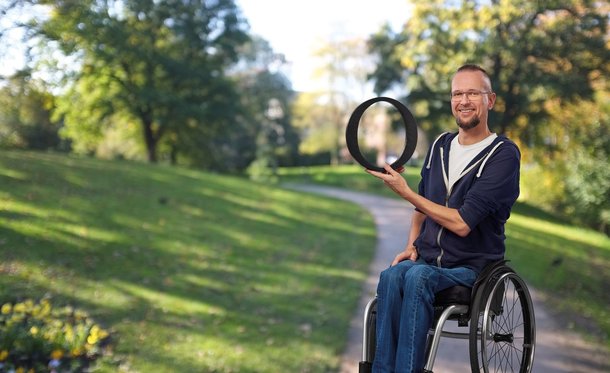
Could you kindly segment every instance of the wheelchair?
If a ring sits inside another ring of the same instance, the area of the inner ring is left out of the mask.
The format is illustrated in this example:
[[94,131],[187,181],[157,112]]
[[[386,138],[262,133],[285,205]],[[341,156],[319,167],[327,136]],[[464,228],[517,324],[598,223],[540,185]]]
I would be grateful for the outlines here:
[[[487,265],[479,275],[472,288],[461,286],[455,286],[436,293],[434,305],[434,321],[427,338],[424,373],[433,373],[433,367],[441,337],[464,339],[469,341],[469,354],[472,373],[481,373],[512,372],[527,373],[531,372],[535,350],[535,320],[532,300],[526,284],[518,274],[506,264],[506,259]],[[359,364],[359,373],[371,373],[376,344],[375,329],[376,323],[377,297],[367,303],[364,314],[362,360]],[[444,331],[445,323],[449,320],[457,321],[459,327],[468,327],[468,331],[460,332]]]

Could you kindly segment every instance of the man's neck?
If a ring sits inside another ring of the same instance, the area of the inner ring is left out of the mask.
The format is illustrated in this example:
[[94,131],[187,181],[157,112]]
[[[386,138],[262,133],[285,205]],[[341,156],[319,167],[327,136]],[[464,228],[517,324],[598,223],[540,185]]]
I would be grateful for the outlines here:
[[487,125],[480,123],[479,125],[473,128],[465,130],[466,129],[459,128],[458,136],[458,140],[461,145],[471,145],[479,142],[483,140],[492,134]]

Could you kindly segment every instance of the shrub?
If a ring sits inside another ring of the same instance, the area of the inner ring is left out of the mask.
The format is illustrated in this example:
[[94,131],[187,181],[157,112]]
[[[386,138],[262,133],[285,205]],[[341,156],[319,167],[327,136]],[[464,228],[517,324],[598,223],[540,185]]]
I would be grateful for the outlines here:
[[22,302],[4,303],[0,309],[0,372],[84,372],[92,362],[104,353],[109,352],[109,333],[94,322],[84,311],[68,306],[54,308],[48,299],[43,299],[38,302],[29,299]]

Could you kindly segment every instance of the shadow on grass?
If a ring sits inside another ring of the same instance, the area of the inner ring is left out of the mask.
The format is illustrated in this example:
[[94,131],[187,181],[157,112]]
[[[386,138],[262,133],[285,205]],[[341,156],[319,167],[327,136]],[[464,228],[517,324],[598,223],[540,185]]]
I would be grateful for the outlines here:
[[1,228],[0,302],[50,294],[58,301],[77,305],[114,330],[118,356],[141,371],[294,371],[304,369],[323,372],[336,367],[352,311],[357,303],[368,262],[374,248],[375,237],[370,217],[351,205],[275,189],[233,178],[224,178],[195,172],[135,164],[13,153],[3,159],[0,168],[0,198],[6,207],[0,211]]
[[[510,219],[507,228],[507,257],[522,276],[535,287],[540,290],[544,289],[544,294],[554,307],[553,312],[568,324],[576,323],[576,327],[597,338],[608,342],[610,334],[610,322],[607,307],[610,302],[610,295],[606,288],[610,280],[610,248],[605,245],[603,240],[598,241],[579,236],[579,230],[563,224],[561,220],[548,218],[542,211],[521,204]],[[544,220],[544,224],[536,221],[534,219]]]

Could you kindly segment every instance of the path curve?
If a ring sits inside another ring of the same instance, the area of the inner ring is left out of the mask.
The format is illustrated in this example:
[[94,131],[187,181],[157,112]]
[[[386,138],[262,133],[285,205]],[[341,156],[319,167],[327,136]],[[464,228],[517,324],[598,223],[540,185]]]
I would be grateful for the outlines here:
[[[291,184],[287,188],[318,194],[349,201],[360,205],[371,213],[375,222],[377,234],[377,245],[375,255],[369,269],[369,275],[363,287],[362,297],[351,321],[347,345],[342,358],[341,373],[357,373],[362,353],[362,324],[364,309],[368,301],[374,296],[379,273],[389,265],[395,256],[406,244],[411,217],[414,210],[412,205],[404,201],[336,188],[314,185]],[[606,350],[601,346],[594,345],[552,318],[541,298],[533,288],[529,287],[533,297],[537,330],[536,352],[533,373],[610,373],[610,359]],[[434,368],[435,373],[470,373],[468,344],[463,341],[445,338],[441,341]]]

